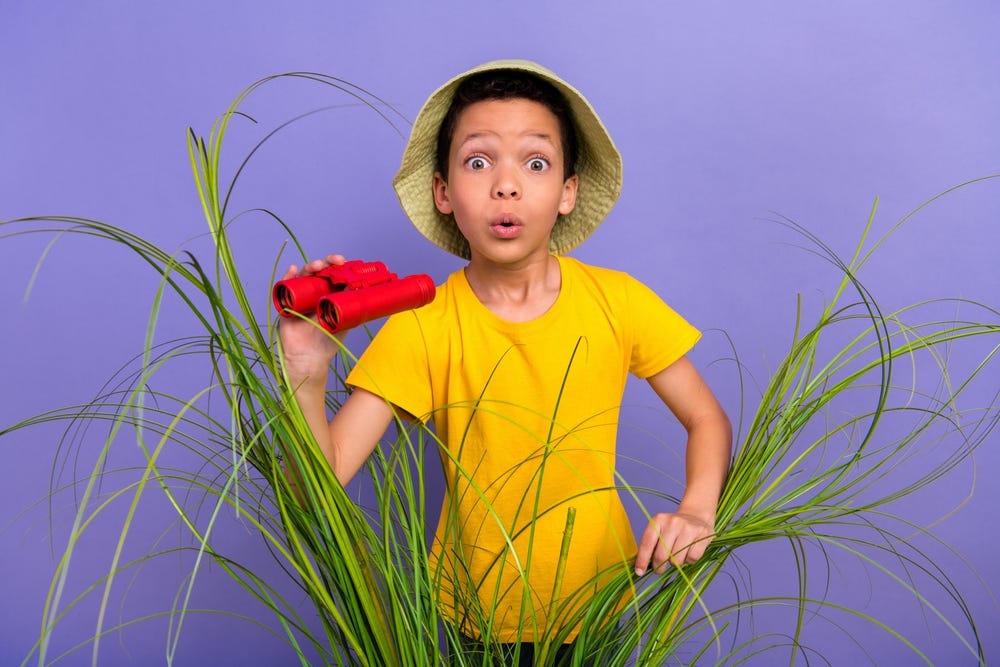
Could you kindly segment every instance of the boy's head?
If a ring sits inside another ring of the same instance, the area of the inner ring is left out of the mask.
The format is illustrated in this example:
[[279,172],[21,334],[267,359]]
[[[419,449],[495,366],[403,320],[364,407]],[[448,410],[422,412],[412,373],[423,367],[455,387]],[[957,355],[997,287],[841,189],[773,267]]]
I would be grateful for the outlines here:
[[578,245],[602,222],[620,195],[622,172],[621,157],[596,113],[582,95],[547,69],[529,61],[508,60],[487,63],[454,78],[433,93],[417,116],[394,185],[402,206],[418,230],[438,246],[463,258],[469,258],[469,248],[451,216],[440,213],[435,206],[432,190],[433,175],[437,171],[447,178],[449,149],[454,131],[463,110],[480,101],[526,99],[544,105],[559,121],[564,159],[564,179],[576,174],[580,180],[572,213],[560,217],[552,231],[550,250],[557,254],[565,253]]

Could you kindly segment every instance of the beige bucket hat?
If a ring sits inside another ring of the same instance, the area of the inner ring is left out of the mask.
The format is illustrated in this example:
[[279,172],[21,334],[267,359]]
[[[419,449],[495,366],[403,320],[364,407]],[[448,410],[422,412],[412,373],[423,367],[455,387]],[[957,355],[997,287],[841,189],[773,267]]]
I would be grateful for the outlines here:
[[551,234],[550,251],[557,255],[569,252],[589,236],[604,219],[616,203],[622,188],[622,159],[608,132],[592,107],[582,94],[545,67],[527,60],[499,60],[483,64],[453,78],[436,90],[427,100],[416,118],[393,185],[404,211],[419,231],[432,242],[447,251],[466,259],[470,258],[470,248],[451,216],[437,211],[432,194],[432,184],[435,165],[437,136],[441,123],[451,104],[455,90],[462,81],[474,74],[494,70],[519,70],[531,73],[555,86],[568,102],[576,130],[578,149],[576,171],[579,181],[575,207],[571,213],[558,219]]

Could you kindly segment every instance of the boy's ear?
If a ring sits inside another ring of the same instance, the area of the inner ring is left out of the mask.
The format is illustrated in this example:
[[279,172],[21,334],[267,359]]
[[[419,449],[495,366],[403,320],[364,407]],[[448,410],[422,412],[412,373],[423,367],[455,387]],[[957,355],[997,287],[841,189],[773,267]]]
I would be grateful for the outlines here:
[[578,177],[575,173],[564,181],[562,196],[558,210],[561,215],[567,215],[574,210],[578,186]]
[[447,183],[440,172],[435,172],[433,177],[432,186],[433,194],[436,207],[440,213],[447,215],[453,213],[453,209],[448,192],[448,187]]

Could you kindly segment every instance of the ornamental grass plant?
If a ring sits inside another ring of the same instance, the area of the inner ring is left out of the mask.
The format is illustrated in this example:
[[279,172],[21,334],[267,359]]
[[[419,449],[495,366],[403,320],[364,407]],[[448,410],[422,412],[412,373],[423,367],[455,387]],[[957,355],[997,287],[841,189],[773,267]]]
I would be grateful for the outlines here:
[[[363,470],[372,491],[361,503],[338,482],[311,435],[285,376],[273,309],[266,294],[248,293],[246,275],[232,244],[241,213],[229,209],[232,194],[249,159],[284,126],[267,133],[229,175],[222,168],[223,139],[247,96],[276,77],[317,83],[356,100],[395,125],[401,120],[388,104],[340,79],[313,73],[291,73],[258,81],[237,97],[205,138],[190,130],[188,144],[197,190],[213,241],[211,257],[167,251],[119,226],[77,217],[22,218],[0,222],[0,238],[31,233],[60,238],[72,234],[104,239],[141,258],[159,277],[142,350],[85,403],[46,411],[0,430],[0,436],[51,422],[66,423],[55,465],[75,472],[54,482],[51,498],[72,499],[75,519],[54,571],[37,642],[23,664],[77,663],[84,652],[95,666],[118,628],[167,617],[166,663],[172,664],[184,630],[206,610],[194,604],[201,571],[208,566],[225,572],[270,618],[261,627],[283,638],[299,665],[444,665],[457,631],[443,621],[437,590],[442,581],[462,581],[462,575],[428,561],[428,518],[436,514],[426,478],[447,456],[431,429],[399,420]],[[978,626],[949,572],[917,545],[930,531],[892,512],[899,500],[934,486],[996,432],[997,404],[962,407],[965,391],[996,371],[1000,312],[985,304],[959,300],[925,302],[884,313],[861,281],[861,269],[886,238],[870,240],[878,206],[874,206],[852,257],[844,259],[792,220],[779,219],[809,250],[836,267],[842,279],[815,317],[805,305],[790,319],[788,351],[767,380],[755,385],[736,362],[734,374],[745,390],[730,474],[720,502],[716,537],[698,563],[637,579],[628,563],[597,576],[597,590],[561,591],[547,621],[522,618],[540,637],[537,664],[553,664],[556,647],[577,627],[571,665],[743,664],[763,655],[806,665],[817,658],[803,638],[805,628],[819,617],[835,627],[849,617],[873,624],[927,663],[918,640],[895,631],[890,620],[838,604],[823,576],[847,559],[880,574],[949,631],[973,663],[986,664]],[[191,570],[175,596],[147,616],[121,619],[114,614],[119,583],[138,580],[151,562],[182,554]],[[781,542],[794,560],[789,595],[757,595],[740,554],[754,543]],[[121,526],[102,575],[81,590],[69,584],[77,569],[77,545],[108,515]],[[501,650],[490,634],[495,610],[458,591],[468,621],[483,633],[486,655],[452,657],[460,665],[495,665]],[[177,523],[137,556],[130,547],[150,495],[171,508]],[[277,567],[258,568],[247,554],[228,552],[218,534],[234,521],[261,536],[261,550]],[[53,640],[70,613],[97,599],[93,635],[56,652]],[[168,343],[155,339],[165,298],[181,300],[196,329]],[[677,500],[664,490],[635,487],[619,475],[615,487],[647,514]],[[344,400],[343,379],[357,360],[343,345],[326,400],[332,411]],[[780,607],[791,611],[791,623],[779,633],[753,631],[755,611]],[[161,379],[182,367],[210,380],[190,393],[173,393]],[[949,363],[955,345],[980,350],[980,363],[958,370]],[[256,211],[282,228],[300,262],[307,257],[292,231],[273,211]],[[143,465],[119,467],[114,451],[139,444]],[[560,570],[573,540],[574,516],[571,499],[566,508]],[[92,459],[77,456],[99,431],[103,445]],[[540,440],[539,476],[553,450],[552,438]],[[524,580],[531,562],[523,561],[514,578]],[[291,465],[297,472],[294,489],[284,471]],[[505,412],[504,406],[477,405],[475,409]],[[273,276],[285,248],[275,248]],[[451,459],[466,483],[472,477]],[[845,414],[847,403],[867,408]],[[74,461],[93,461],[84,471]]]

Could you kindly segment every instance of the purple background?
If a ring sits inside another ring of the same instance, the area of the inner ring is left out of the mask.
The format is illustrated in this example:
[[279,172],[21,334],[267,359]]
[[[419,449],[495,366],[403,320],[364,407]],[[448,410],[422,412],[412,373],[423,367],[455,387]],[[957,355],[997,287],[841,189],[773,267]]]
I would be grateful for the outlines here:
[[[168,250],[191,247],[207,262],[205,227],[189,170],[184,130],[205,133],[241,88],[264,76],[297,69],[336,75],[378,94],[411,119],[428,93],[452,74],[490,58],[523,57],[541,60],[585,92],[601,114],[625,157],[625,191],[611,217],[575,255],[586,261],[627,270],[648,283],[708,334],[694,356],[735,418],[739,397],[731,364],[711,364],[728,355],[723,329],[753,376],[763,380],[781,357],[791,336],[798,293],[812,314],[832,295],[837,275],[769,218],[774,210],[801,223],[845,256],[854,248],[875,197],[881,197],[875,231],[881,233],[914,207],[951,185],[1000,171],[1000,6],[987,0],[953,3],[923,1],[808,3],[780,0],[751,3],[462,3],[202,2],[90,2],[0,3],[0,218],[63,214],[101,219],[141,234]],[[48,238],[0,239],[0,369],[3,425],[52,407],[88,400],[115,369],[140,350],[157,278],[149,269],[107,242],[65,237],[52,251],[27,303],[21,297]],[[404,219],[390,188],[404,140],[367,110],[342,108],[311,117],[282,132],[256,156],[239,188],[233,210],[263,205],[281,214],[313,255],[335,250],[358,258],[383,259],[400,274],[425,271],[442,280],[459,262],[425,243]],[[1000,182],[990,181],[956,192],[919,214],[885,245],[861,277],[886,309],[942,295],[1000,303],[1000,274],[996,267]],[[47,426],[0,439],[6,473],[0,489],[0,664],[19,664],[39,633],[44,597],[73,514],[65,496],[53,509],[51,541],[46,496],[59,428]],[[981,581],[943,548],[940,563],[955,579],[981,626],[989,658],[1000,652],[1000,613],[989,589],[1000,581],[995,515],[1000,493],[993,479],[1000,463],[995,435],[969,463],[920,497],[894,508],[920,524],[941,520],[936,531],[977,569]],[[829,584],[836,599],[871,613],[914,640],[937,664],[971,664],[954,638],[900,591],[844,558]],[[290,665],[288,648],[256,626],[216,616],[188,619],[175,664]],[[317,85],[280,81],[249,102],[261,128],[233,125],[229,161],[239,159],[260,133],[302,112],[349,100]],[[142,570],[124,604],[116,587],[109,614],[113,621],[168,608],[186,570],[181,558]],[[650,460],[646,430],[660,429],[670,446],[658,463],[677,474],[677,433],[638,382],[628,393],[623,452]],[[261,218],[247,217],[234,232],[244,272],[263,309],[271,266],[283,236]],[[166,623],[153,621],[114,635],[102,644],[100,664],[163,664]],[[741,552],[758,591],[792,590],[787,550],[778,545]],[[78,592],[106,567],[117,525],[110,515],[80,548],[69,591]],[[197,605],[269,618],[211,567],[197,580]],[[863,664],[866,656],[832,626],[814,619],[806,640],[834,664]],[[901,644],[870,625],[847,624],[876,664],[913,664],[917,660]],[[144,504],[131,556],[143,553],[171,522],[170,510],[153,498]],[[64,649],[94,633],[94,606],[85,605],[68,617],[53,646]],[[225,538],[246,560],[268,567],[251,529],[228,525]],[[193,322],[168,301],[157,340],[197,333]],[[792,630],[787,611],[764,609],[759,632]],[[997,389],[995,365],[992,379],[962,402],[969,407],[988,403]],[[175,376],[179,392],[200,387],[204,368]],[[980,483],[961,511],[947,513],[968,494],[975,473]],[[90,659],[87,648],[66,661],[76,665]],[[781,662],[774,654],[750,664]],[[127,461],[128,437],[117,443]],[[969,364],[958,349],[952,362]]]

